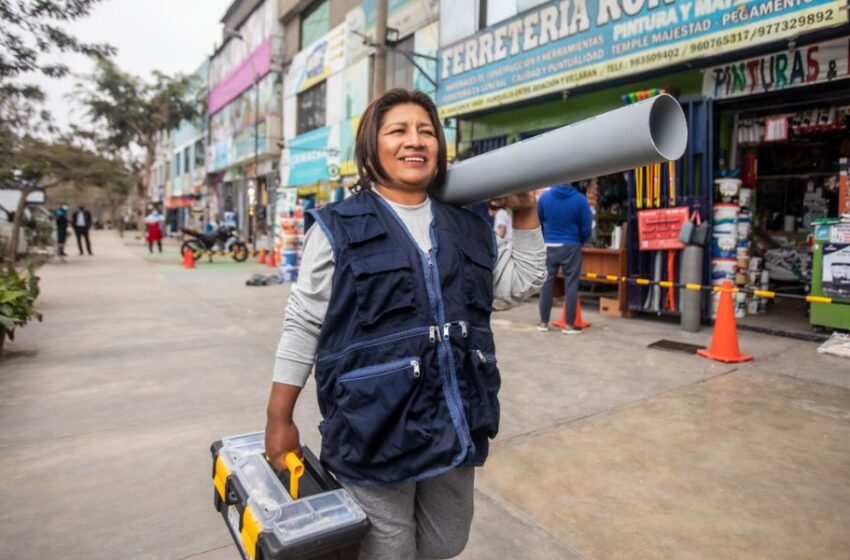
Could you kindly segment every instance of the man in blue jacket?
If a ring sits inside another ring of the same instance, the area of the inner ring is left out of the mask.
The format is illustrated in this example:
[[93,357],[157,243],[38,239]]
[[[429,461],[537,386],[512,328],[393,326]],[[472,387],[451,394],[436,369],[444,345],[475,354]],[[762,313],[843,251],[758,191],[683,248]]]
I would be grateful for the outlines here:
[[587,198],[568,183],[552,187],[540,197],[538,204],[538,212],[547,250],[547,278],[540,292],[540,323],[537,328],[541,331],[548,331],[552,302],[552,289],[557,276],[558,267],[563,266],[567,306],[565,334],[577,334],[582,329],[574,327],[576,312],[578,288],[581,266],[581,245],[590,238],[592,231],[592,214]]

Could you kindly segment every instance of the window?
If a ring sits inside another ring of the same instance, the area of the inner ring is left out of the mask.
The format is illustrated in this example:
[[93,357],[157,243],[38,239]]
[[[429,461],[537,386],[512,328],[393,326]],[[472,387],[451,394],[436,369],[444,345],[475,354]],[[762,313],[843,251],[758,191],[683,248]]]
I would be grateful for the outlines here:
[[484,8],[483,3],[487,0],[467,0],[463,1],[453,0],[440,0],[440,46],[446,46],[475,33],[478,28],[477,13],[479,8]]
[[307,8],[303,13],[301,17],[300,48],[302,49],[314,42],[324,35],[329,31],[329,0],[320,0]]
[[191,146],[187,146],[183,152],[183,168],[182,170],[184,174],[190,172],[190,154]]
[[480,16],[480,23],[485,23],[487,28],[500,22],[512,17],[517,14],[517,0],[481,0]]
[[[398,88],[413,89],[413,73],[414,67],[410,61],[402,54],[388,48],[386,56],[386,89]],[[397,43],[395,48],[402,51],[410,52],[414,52],[414,36],[410,35],[409,37]]]
[[326,122],[326,82],[324,81],[303,92],[297,96],[297,133],[302,134],[315,129],[325,126]]
[[195,144],[195,168],[203,167],[205,163],[205,152],[203,140],[198,140]]

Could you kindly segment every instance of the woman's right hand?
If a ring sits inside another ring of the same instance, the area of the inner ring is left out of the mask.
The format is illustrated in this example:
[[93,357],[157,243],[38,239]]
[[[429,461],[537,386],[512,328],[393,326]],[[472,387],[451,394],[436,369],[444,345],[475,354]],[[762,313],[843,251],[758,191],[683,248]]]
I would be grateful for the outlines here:
[[300,458],[302,455],[300,441],[299,431],[294,422],[277,422],[273,424],[269,422],[266,427],[265,436],[265,448],[267,457],[274,467],[280,470],[286,470],[286,465],[284,459],[289,452],[295,452]]
[[284,459],[288,452],[294,452],[301,458],[301,451],[299,433],[298,429],[293,420],[293,410],[301,388],[296,386],[278,383],[273,383],[267,410],[267,421],[265,435],[265,445],[266,455],[273,465],[280,470],[286,470]]

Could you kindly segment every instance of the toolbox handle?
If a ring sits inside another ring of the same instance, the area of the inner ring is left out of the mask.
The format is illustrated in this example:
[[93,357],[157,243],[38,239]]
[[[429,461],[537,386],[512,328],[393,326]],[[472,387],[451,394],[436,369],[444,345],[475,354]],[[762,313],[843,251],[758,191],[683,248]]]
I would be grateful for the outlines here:
[[290,452],[283,458],[290,475],[290,494],[293,499],[298,499],[299,493],[299,480],[304,472],[304,464],[295,452]]

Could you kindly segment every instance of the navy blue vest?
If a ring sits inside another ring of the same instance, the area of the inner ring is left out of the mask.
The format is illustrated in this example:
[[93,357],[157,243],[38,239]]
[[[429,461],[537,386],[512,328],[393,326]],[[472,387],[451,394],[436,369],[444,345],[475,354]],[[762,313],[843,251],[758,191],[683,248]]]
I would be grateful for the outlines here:
[[471,212],[432,200],[431,251],[423,252],[388,203],[368,190],[339,203],[311,211],[310,217],[319,223],[332,245],[335,261],[332,294],[319,340],[315,372],[322,420],[322,461],[333,473],[351,482],[388,484],[429,478],[458,466],[480,466],[487,457],[489,441],[498,431],[500,375],[495,360],[494,342],[489,323],[492,306],[493,269],[497,255],[494,236],[487,223]]

